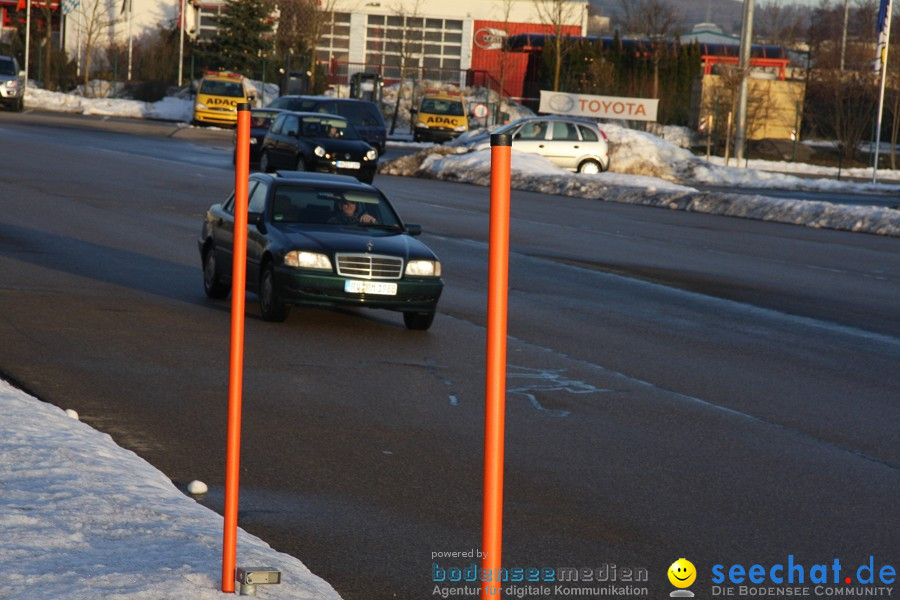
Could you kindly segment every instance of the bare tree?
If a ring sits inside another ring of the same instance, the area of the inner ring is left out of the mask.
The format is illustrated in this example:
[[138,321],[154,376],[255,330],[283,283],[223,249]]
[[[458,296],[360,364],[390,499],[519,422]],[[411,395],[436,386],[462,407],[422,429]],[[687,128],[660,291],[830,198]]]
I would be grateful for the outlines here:
[[659,65],[664,53],[668,51],[672,38],[681,29],[681,20],[678,13],[674,7],[663,0],[621,0],[621,13],[619,19],[620,24],[626,34],[630,36],[643,38],[649,41],[650,57],[653,71],[652,98],[659,98]]
[[[399,111],[404,82],[409,73],[408,69],[418,69],[418,59],[421,55],[423,50],[424,25],[421,13],[421,0],[414,0],[408,5],[402,1],[393,6],[394,16],[388,18],[389,24],[393,21],[397,26],[387,28],[386,33],[385,56],[386,66],[393,62],[395,67],[399,67],[400,84],[397,95],[390,131],[394,132]],[[416,95],[414,89],[412,95]]]
[[117,0],[82,0],[70,16],[75,15],[76,24],[76,32],[81,54],[83,83],[85,92],[87,94],[94,59],[99,50],[99,43],[101,39],[115,23],[115,17]]
[[553,36],[554,61],[553,74],[553,91],[559,91],[560,75],[563,56],[567,46],[564,33],[567,27],[582,21],[584,7],[580,4],[566,0],[533,0],[535,9],[542,24],[550,28]]
[[[510,56],[505,38],[500,49],[499,72],[499,84],[500,88],[499,93],[501,103],[505,92],[505,85],[508,63]],[[504,30],[508,38],[509,35],[510,17],[512,10],[514,0],[502,0],[501,7],[502,21],[504,25]]]
[[315,89],[317,75],[315,65],[316,50],[329,23],[333,22],[335,0],[276,0],[279,15],[277,29],[275,35],[275,48],[278,55],[285,57],[295,53],[305,56],[310,74],[310,88]]
[[860,143],[870,127],[877,99],[871,70],[872,52],[872,35],[877,7],[875,0],[857,0],[852,6],[846,45],[842,43],[844,22],[842,6],[832,5],[825,0],[816,8],[809,32],[809,44],[812,67],[809,74],[809,85],[807,90],[806,117],[822,136],[833,136],[844,159],[856,159],[860,153]]
[[796,4],[783,5],[782,0],[773,0],[758,5],[755,10],[754,17],[754,33],[758,42],[791,47],[796,47],[805,37],[809,24],[809,9]]

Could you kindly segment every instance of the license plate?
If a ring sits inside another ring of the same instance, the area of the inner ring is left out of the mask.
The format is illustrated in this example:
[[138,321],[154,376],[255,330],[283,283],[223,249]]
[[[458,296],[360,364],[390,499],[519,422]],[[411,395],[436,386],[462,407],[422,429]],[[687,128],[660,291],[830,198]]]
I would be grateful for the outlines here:
[[345,283],[345,292],[352,293],[356,293],[380,295],[397,295],[397,283],[392,283],[356,280],[347,280]]
[[352,161],[339,161],[334,162],[337,168],[351,169],[360,169],[361,165],[360,162]]

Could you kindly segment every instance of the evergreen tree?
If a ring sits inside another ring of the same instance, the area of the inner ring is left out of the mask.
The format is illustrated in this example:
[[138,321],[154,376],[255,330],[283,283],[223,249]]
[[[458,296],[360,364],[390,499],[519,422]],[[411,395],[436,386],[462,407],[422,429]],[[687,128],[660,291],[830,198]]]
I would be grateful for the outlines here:
[[273,18],[273,3],[269,0],[226,0],[226,7],[219,19],[217,32],[205,55],[207,68],[232,70],[249,76],[256,72],[263,56],[269,52],[272,46]]

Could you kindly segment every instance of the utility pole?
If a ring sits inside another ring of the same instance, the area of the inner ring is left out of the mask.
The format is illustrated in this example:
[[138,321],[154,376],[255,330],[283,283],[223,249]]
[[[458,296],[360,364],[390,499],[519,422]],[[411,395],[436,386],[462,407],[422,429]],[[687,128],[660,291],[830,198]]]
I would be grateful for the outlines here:
[[749,88],[750,54],[751,55],[754,0],[744,0],[741,34],[739,68],[741,75],[741,81],[739,89],[737,113],[735,120],[735,159],[739,165],[743,155],[743,149],[746,138],[746,118]]
[[843,73],[845,66],[845,54],[848,28],[849,10],[849,0],[844,0],[844,15],[840,59],[840,71]]
[[186,19],[185,10],[186,4],[185,0],[181,0],[180,5],[180,37],[179,54],[178,77],[178,86],[180,87],[183,82],[183,68],[184,46],[184,32],[186,24]]
[[30,37],[31,15],[31,0],[27,0],[26,19],[25,60],[24,70],[25,72],[25,81],[24,86],[27,91],[29,72]]

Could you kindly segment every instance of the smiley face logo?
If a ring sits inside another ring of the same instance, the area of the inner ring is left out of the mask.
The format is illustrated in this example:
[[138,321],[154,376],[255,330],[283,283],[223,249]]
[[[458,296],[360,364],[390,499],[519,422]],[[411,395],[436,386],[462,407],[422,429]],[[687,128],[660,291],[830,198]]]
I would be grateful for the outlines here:
[[693,564],[684,558],[680,558],[670,566],[667,574],[672,585],[678,588],[686,588],[693,584],[696,578],[697,573]]

